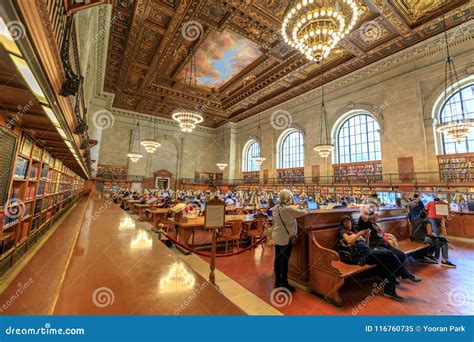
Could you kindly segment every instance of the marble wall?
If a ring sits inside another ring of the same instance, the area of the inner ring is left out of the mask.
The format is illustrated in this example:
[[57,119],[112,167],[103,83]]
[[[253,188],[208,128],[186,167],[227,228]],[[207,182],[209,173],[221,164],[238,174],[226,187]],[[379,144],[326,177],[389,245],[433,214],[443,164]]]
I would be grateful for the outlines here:
[[[91,136],[100,139],[100,144],[92,149],[98,158],[98,164],[111,165],[128,165],[128,175],[152,177],[154,172],[160,170],[165,170],[172,173],[175,178],[194,178],[196,172],[219,172],[216,165],[219,152],[219,147],[214,130],[206,129],[198,129],[190,134],[182,134],[175,123],[168,120],[156,119],[158,141],[162,144],[154,154],[147,154],[144,147],[140,145],[140,152],[144,157],[135,163],[130,162],[127,156],[131,140],[132,128],[135,122],[140,122],[140,138],[146,138],[150,116],[125,113],[113,109],[109,112],[113,117],[113,125],[102,130],[97,130],[93,119],[89,125],[96,133]],[[99,112],[101,108],[96,108],[95,112]],[[98,136],[97,131],[101,132]]]

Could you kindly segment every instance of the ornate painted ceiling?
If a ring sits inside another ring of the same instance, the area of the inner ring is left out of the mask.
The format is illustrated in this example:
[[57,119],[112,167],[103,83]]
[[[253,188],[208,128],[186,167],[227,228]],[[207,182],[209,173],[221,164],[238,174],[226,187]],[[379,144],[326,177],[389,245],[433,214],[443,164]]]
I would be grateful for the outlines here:
[[[279,35],[281,22],[288,0],[114,0],[112,15],[104,90],[115,94],[113,107],[170,118],[175,107],[194,108],[198,106],[204,111],[204,126],[217,127],[229,121],[236,122],[318,87],[322,81],[320,65],[307,61],[302,55],[286,46]],[[359,0],[362,5],[362,16],[352,33],[343,39],[324,64],[324,83],[333,80],[440,33],[444,30],[443,15],[448,29],[473,18],[474,7],[469,0]],[[190,85],[183,80],[191,55],[195,55],[197,76],[197,84]]]

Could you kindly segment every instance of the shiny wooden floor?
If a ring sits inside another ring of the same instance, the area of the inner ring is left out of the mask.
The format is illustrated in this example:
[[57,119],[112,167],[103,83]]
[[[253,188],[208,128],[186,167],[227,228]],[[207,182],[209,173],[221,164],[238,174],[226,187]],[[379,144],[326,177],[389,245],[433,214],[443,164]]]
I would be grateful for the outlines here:
[[[219,315],[246,314],[241,309],[206,281],[207,274],[206,265],[200,265],[178,257],[175,251],[169,249],[157,240],[156,234],[151,233],[116,205],[93,194],[89,199],[84,197],[59,224],[53,234],[20,272],[2,280],[11,282],[0,295],[0,314],[63,314],[174,315],[178,314]],[[233,257],[217,259],[217,268],[233,282],[237,282],[241,287],[232,286],[226,292],[236,298],[244,296],[240,292],[252,293],[285,315],[439,315],[474,314],[474,241],[470,240],[453,241],[456,248],[450,250],[451,259],[458,265],[458,269],[448,269],[419,262],[410,262],[408,267],[424,279],[417,285],[404,280],[399,287],[399,294],[405,297],[406,301],[402,303],[395,302],[374,291],[374,278],[367,274],[350,280],[341,293],[346,304],[343,308],[337,308],[314,295],[299,290],[282,303],[274,295],[272,274],[273,248],[269,246],[260,247]],[[268,310],[246,310],[258,314],[268,314]],[[249,304],[242,300],[239,304],[242,308]],[[195,272],[187,263],[192,264],[200,273]]]
[[[240,315],[245,313],[199,275],[157,239],[157,235],[149,232],[137,225],[133,219],[116,205],[94,195],[90,200],[82,199],[76,207],[47,242],[2,294],[0,298],[1,303],[9,303],[2,314],[59,314],[63,315],[76,314],[101,315],[165,315],[186,314],[209,315]],[[62,246],[65,241],[72,243],[77,238],[69,261],[67,248]],[[31,281],[31,284],[17,296],[19,285]],[[85,212],[85,219],[82,226],[77,223],[82,221]],[[12,296],[18,297],[12,301]]]

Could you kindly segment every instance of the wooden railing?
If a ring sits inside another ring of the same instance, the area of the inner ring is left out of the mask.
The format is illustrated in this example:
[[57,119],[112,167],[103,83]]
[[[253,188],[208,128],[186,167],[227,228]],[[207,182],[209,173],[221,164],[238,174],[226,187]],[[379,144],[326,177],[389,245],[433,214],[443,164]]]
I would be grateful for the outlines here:
[[54,33],[54,38],[59,51],[64,39],[64,35],[66,28],[67,13],[64,4],[63,0],[46,0],[50,22]]

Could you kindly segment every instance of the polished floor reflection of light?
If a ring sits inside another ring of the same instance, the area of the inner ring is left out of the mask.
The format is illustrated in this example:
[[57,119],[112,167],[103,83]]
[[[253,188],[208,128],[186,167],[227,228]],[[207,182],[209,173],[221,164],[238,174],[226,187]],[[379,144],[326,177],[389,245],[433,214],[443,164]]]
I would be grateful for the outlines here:
[[195,284],[195,279],[194,275],[189,272],[186,267],[182,262],[175,262],[170,265],[170,268],[168,272],[160,281],[159,289],[161,293],[172,293],[187,291],[191,290]]
[[153,244],[153,240],[147,232],[143,230],[139,230],[135,238],[130,242],[130,245],[131,249],[149,249],[151,248]]
[[135,229],[136,225],[134,220],[130,216],[126,216],[120,221],[119,226],[119,228],[120,230]]

